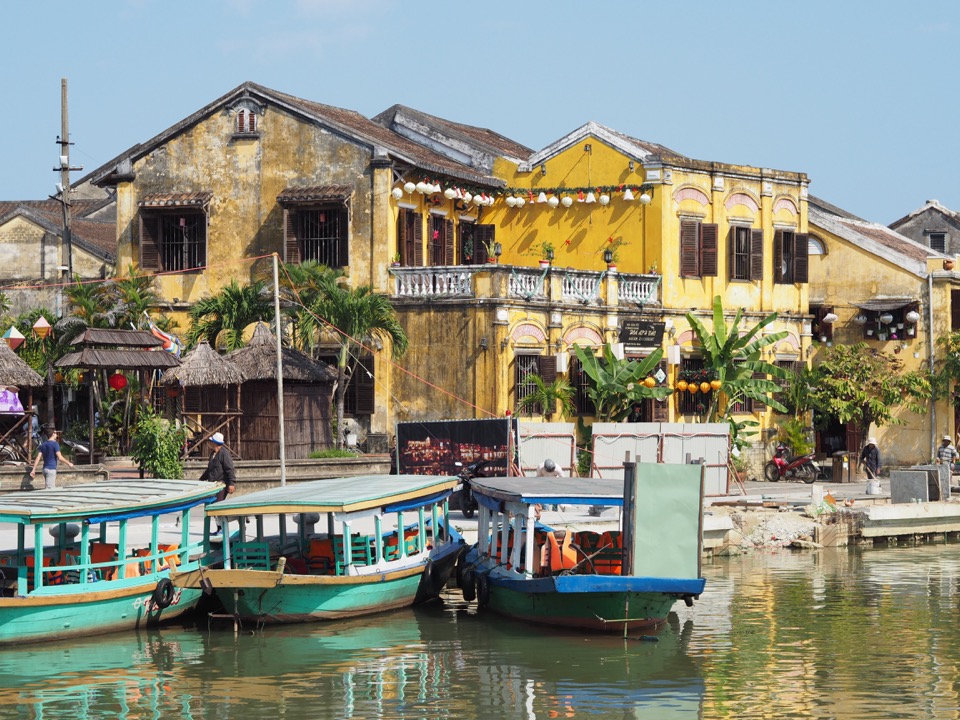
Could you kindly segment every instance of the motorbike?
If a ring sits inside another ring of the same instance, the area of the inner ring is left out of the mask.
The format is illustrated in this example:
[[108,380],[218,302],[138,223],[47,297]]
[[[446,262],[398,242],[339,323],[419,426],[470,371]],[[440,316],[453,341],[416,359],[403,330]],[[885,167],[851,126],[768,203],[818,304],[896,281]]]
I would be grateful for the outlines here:
[[459,462],[455,463],[456,467],[460,468],[459,475],[461,482],[461,488],[454,495],[454,505],[460,509],[466,519],[472,518],[478,508],[478,504],[472,492],[470,481],[477,477],[485,477],[484,470],[491,462],[487,460],[471,463],[465,466]]
[[801,480],[805,483],[812,484],[821,476],[823,472],[814,459],[814,452],[793,458],[788,457],[788,448],[782,443],[778,443],[775,450],[773,459],[766,464],[764,468],[765,479],[770,482],[776,482],[782,479],[789,480]]

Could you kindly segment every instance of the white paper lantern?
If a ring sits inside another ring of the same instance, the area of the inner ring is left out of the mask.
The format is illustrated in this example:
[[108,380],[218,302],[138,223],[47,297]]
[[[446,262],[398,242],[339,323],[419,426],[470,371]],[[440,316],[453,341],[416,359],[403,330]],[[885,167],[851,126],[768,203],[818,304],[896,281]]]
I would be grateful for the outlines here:
[[403,197],[403,189],[397,187],[392,190],[392,195],[394,199],[399,200]]
[[866,315],[862,313],[858,313],[853,319],[853,322],[858,325],[865,325],[868,319]]
[[[831,312],[826,314],[822,319],[822,322],[829,324],[833,324],[838,320],[838,316],[834,313]],[[892,316],[891,319],[892,321]]]
[[884,324],[890,324],[893,320],[892,314],[888,313],[884,313],[879,316],[879,321]]
[[521,197],[517,197],[516,199],[516,203],[517,207],[522,207],[524,206],[526,201],[525,198]]
[[507,196],[505,202],[508,207],[512,208],[516,206],[516,198],[512,196]]
[[907,323],[915,324],[919,321],[920,315],[916,310],[912,310],[905,314],[905,319]]
[[408,182],[403,186],[403,190],[408,194],[412,194],[416,189],[417,191],[417,186],[412,182]]
[[639,199],[642,204],[646,205],[650,203],[651,201],[651,197],[648,193],[644,193],[640,195]]
[[555,196],[551,196],[548,200],[548,205],[552,208],[556,208],[560,204],[560,200]]
[[421,194],[425,194],[430,186],[428,186],[425,182],[421,181],[415,185],[417,191]]
[[573,198],[570,196],[564,196],[561,200],[561,204],[566,208],[572,207],[573,202]]
[[448,188],[443,192],[445,199],[451,200],[456,197],[456,191],[452,188]]
[[604,206],[608,205],[610,201],[610,199],[609,195],[605,194],[601,194],[599,197],[599,203]]
[[484,198],[483,196],[478,194],[474,196],[473,201],[475,205],[479,206],[484,203]]
[[468,191],[463,193],[463,198],[462,198],[465,203],[469,203],[472,201],[473,195]]
[[635,198],[629,186],[624,193],[623,200],[628,202],[632,202]]
[[541,191],[538,196],[537,199],[537,203],[546,203],[547,201],[547,197],[545,193]]
[[588,204],[597,202],[593,192],[592,191],[587,194],[585,201]]

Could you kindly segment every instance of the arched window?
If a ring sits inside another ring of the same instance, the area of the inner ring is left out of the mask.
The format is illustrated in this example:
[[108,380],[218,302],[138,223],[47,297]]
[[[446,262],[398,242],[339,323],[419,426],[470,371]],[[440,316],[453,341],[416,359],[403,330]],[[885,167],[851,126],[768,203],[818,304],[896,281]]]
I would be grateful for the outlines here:
[[242,108],[236,112],[236,134],[252,134],[257,132],[257,117],[255,112],[245,108]]
[[812,256],[815,255],[823,255],[827,254],[826,246],[823,240],[812,234],[808,236],[808,255]]

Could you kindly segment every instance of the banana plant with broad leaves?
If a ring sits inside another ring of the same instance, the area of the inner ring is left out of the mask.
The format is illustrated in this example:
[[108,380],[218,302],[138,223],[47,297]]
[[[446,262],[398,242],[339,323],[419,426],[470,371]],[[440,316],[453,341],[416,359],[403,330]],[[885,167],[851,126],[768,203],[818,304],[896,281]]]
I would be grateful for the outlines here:
[[721,398],[746,397],[766,404],[780,412],[786,412],[785,408],[773,395],[782,390],[781,385],[766,376],[781,379],[788,377],[788,371],[764,360],[762,356],[764,349],[773,345],[788,336],[786,330],[765,335],[760,332],[778,318],[777,313],[771,313],[763,318],[751,328],[741,330],[743,310],[739,308],[729,328],[725,321],[721,296],[715,296],[713,306],[713,331],[709,332],[699,318],[692,313],[687,313],[686,317],[700,344],[700,349],[705,368],[711,370],[721,385],[717,391],[712,392],[705,418],[706,422],[716,422],[721,419]]
[[662,357],[662,350],[658,349],[645,358],[638,360],[617,358],[609,343],[603,347],[603,356],[599,357],[579,346],[573,346],[582,367],[588,378],[587,393],[594,405],[597,420],[618,422],[627,417],[636,403],[651,398],[662,399],[673,392],[671,388],[656,385],[650,386],[646,381],[656,369]]

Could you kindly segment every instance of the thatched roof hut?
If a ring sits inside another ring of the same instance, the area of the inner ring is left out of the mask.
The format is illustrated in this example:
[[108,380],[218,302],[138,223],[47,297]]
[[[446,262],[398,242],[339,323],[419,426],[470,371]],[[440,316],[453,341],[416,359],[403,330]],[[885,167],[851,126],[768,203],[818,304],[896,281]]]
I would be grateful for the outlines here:
[[244,380],[245,376],[236,364],[213,350],[206,341],[202,341],[182,359],[180,366],[166,370],[158,383],[165,386],[174,386],[179,385],[184,387],[240,385]]
[[[260,322],[256,326],[250,341],[245,347],[228,353],[225,357],[239,367],[246,380],[275,380],[277,375],[276,338],[265,323]],[[327,365],[291,348],[282,348],[281,353],[284,381],[292,381],[310,383],[333,383],[336,379],[336,373]]]
[[[248,345],[224,356],[239,367],[245,378],[242,389],[240,428],[240,453],[245,460],[279,460],[279,414],[277,398],[277,360],[276,337],[265,324],[259,322]],[[332,388],[337,375],[329,366],[293,349],[282,348],[281,353],[284,389],[284,434],[287,459],[304,459],[314,450],[332,447],[331,412]]]
[[11,349],[3,340],[0,344],[0,385],[4,386],[27,387],[40,387],[44,385],[44,379],[37,373]]

